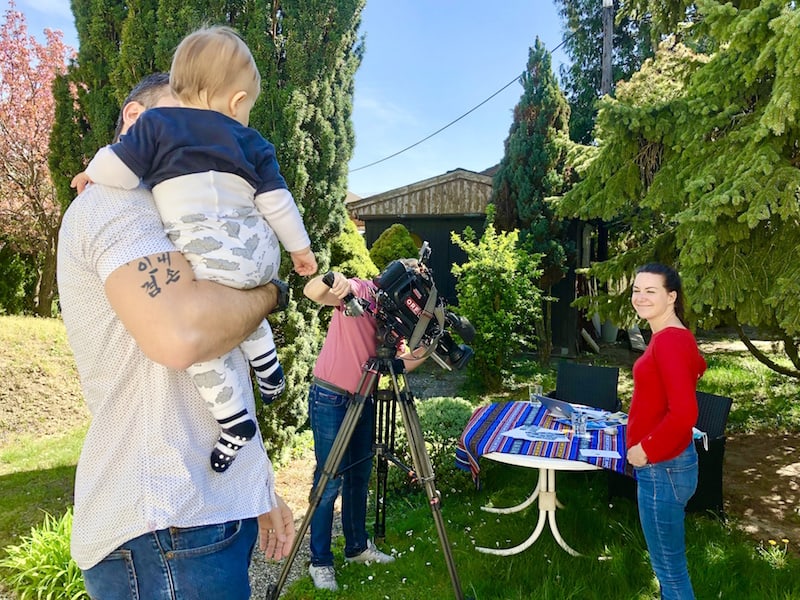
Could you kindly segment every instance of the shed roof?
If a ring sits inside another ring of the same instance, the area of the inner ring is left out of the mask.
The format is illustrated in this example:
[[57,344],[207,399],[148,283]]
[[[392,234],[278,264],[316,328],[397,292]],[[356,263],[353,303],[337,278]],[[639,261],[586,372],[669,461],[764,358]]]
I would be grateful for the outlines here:
[[347,208],[353,218],[360,219],[383,216],[411,216],[485,214],[492,190],[492,177],[464,169],[455,169],[444,174],[365,198],[348,202]]

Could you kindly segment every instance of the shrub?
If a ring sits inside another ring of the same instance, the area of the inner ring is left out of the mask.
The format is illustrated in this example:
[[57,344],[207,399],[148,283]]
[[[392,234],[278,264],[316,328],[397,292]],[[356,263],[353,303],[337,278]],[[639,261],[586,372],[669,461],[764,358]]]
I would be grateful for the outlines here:
[[[423,401],[417,404],[417,411],[419,416],[421,428],[426,441],[429,445],[432,459],[446,453],[451,460],[454,454],[455,445],[472,413],[474,408],[470,402],[460,397],[435,397]],[[441,462],[437,460],[433,462]]]
[[30,308],[30,296],[35,288],[37,273],[35,264],[30,256],[16,253],[9,244],[0,240],[0,271],[3,275],[0,279],[0,314],[21,314]]
[[387,265],[395,259],[410,258],[417,258],[419,250],[407,228],[401,224],[393,224],[378,237],[373,244],[369,252],[372,260],[379,271],[383,271]]
[[369,279],[377,275],[379,271],[371,258],[363,237],[358,231],[352,220],[348,219],[345,224],[343,232],[331,243],[331,268],[349,277],[357,277],[363,279]]
[[47,513],[41,526],[32,529],[30,537],[24,537],[21,544],[6,547],[7,556],[0,561],[0,566],[9,572],[5,582],[9,587],[17,593],[19,600],[33,599],[70,600],[89,600],[89,596],[85,589],[81,572],[70,556],[70,537],[72,525],[72,509],[58,519]]
[[[470,402],[460,397],[435,397],[415,403],[422,433],[437,482],[438,488],[450,488],[455,477],[463,480],[463,471],[458,470],[455,465],[455,450],[456,444],[474,409]],[[399,460],[410,467],[413,467],[408,438],[399,413],[396,424],[396,454]],[[390,489],[400,492],[407,491],[410,483],[407,476],[399,469],[389,469],[388,485]],[[421,489],[415,484],[413,489]]]
[[457,279],[456,287],[459,303],[459,313],[470,321],[477,332],[471,345],[475,353],[468,366],[467,372],[471,382],[481,390],[496,391],[502,388],[504,378],[510,374],[513,357],[535,342],[535,323],[541,319],[541,292],[536,283],[541,275],[539,264],[541,254],[530,255],[517,248],[517,231],[496,233],[494,226],[489,223],[480,240],[476,242],[474,231],[467,227],[461,236],[452,233],[452,241],[466,252],[467,260],[461,265],[453,265],[452,270]]

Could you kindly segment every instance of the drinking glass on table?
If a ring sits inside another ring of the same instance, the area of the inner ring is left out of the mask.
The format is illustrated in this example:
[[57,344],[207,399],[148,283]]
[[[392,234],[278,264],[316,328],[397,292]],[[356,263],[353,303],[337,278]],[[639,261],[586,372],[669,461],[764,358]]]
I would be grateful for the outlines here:
[[538,384],[529,385],[529,401],[533,407],[538,407],[542,404],[537,397],[542,395],[543,391],[542,385]]
[[574,436],[581,437],[587,437],[587,416],[583,411],[574,410],[571,415],[571,423]]

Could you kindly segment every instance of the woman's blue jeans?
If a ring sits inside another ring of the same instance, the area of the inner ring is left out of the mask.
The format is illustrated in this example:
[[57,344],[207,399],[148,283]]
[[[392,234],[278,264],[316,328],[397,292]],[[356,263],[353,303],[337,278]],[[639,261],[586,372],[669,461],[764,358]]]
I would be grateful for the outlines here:
[[248,571],[258,531],[256,518],[191,528],[171,528],[144,534],[123,544],[95,566],[83,572],[86,589],[91,597],[101,600],[204,600],[210,598],[222,598],[234,600],[249,600],[250,591]]
[[698,461],[694,441],[685,450],[673,459],[636,468],[638,505],[641,523],[650,556],[651,564],[661,587],[661,599],[666,600],[693,600],[694,596],[689,575],[686,555],[684,522],[686,505],[696,490],[698,474]]
[[[334,559],[331,547],[334,504],[341,488],[342,497],[342,524],[345,541],[345,556],[352,557],[364,551],[367,546],[366,520],[367,498],[372,467],[372,444],[374,432],[374,403],[365,402],[362,412],[337,471],[340,475],[329,480],[311,520],[310,551],[313,566],[333,566]],[[323,469],[347,410],[349,397],[312,384],[309,395],[309,416],[314,440],[316,463],[313,484],[317,485]]]

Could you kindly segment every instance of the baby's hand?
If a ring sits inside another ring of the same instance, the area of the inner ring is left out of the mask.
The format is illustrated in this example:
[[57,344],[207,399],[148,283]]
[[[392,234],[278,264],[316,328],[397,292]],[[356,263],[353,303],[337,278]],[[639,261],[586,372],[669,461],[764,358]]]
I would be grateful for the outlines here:
[[309,247],[304,249],[290,253],[295,272],[302,276],[310,276],[316,273],[318,268],[316,259],[314,254]]
[[86,189],[87,185],[93,183],[93,182],[85,172],[82,172],[74,176],[69,186],[77,189],[78,194],[82,193]]

